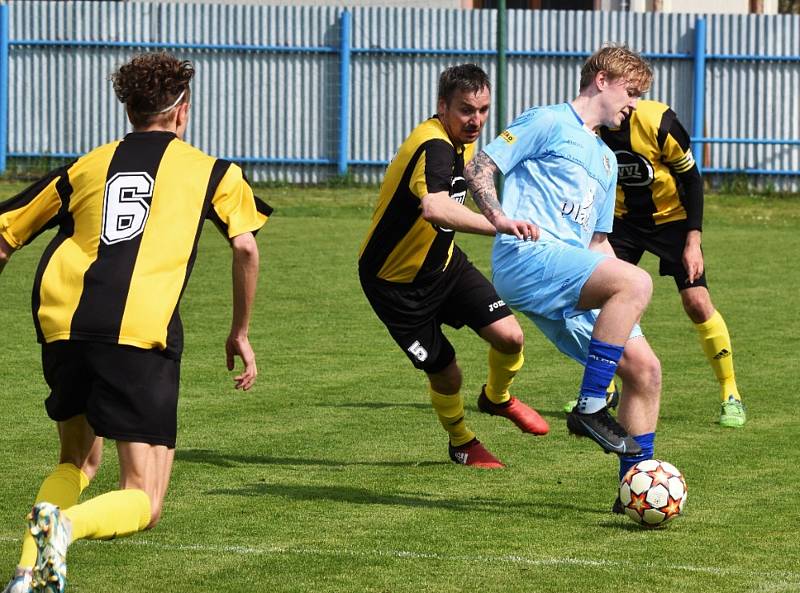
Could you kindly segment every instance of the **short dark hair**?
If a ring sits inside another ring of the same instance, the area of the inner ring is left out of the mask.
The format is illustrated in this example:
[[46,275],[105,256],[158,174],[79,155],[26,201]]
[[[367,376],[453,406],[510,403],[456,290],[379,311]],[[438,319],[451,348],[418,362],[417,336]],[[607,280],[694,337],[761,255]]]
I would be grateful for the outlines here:
[[468,63],[448,68],[441,73],[438,86],[438,100],[444,100],[446,104],[450,103],[456,91],[476,93],[485,88],[490,89],[490,83],[488,75],[480,67],[475,64]]
[[188,60],[180,60],[166,52],[151,52],[134,56],[130,61],[120,67],[111,76],[115,93],[120,102],[125,104],[132,123],[135,127],[145,125],[163,116],[181,103],[188,102],[190,91],[189,84],[195,73],[194,68]]

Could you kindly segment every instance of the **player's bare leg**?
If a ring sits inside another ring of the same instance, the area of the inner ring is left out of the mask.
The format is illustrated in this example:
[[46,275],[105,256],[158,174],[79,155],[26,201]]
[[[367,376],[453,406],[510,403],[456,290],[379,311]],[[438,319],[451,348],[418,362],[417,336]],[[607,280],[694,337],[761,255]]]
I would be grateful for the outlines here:
[[719,383],[721,404],[719,422],[722,426],[735,428],[743,426],[746,421],[746,412],[736,382],[733,363],[733,355],[731,341],[724,319],[714,307],[707,287],[700,286],[683,289],[680,293],[684,309],[693,323],[705,355]]
[[628,339],[617,370],[624,386],[618,409],[618,421],[633,436],[656,431],[659,412],[662,381],[660,362],[644,337]]
[[[158,522],[172,467],[175,449],[143,443],[117,442],[120,465],[120,490],[109,492],[62,511],[57,506],[44,502],[35,505],[29,517],[30,531],[36,542],[38,555],[33,572],[34,591],[48,584],[48,591],[59,593],[66,587],[66,558],[68,546],[77,539],[107,539],[124,536],[152,527]],[[86,429],[82,432],[75,425],[76,430],[61,431],[62,451],[88,452],[96,445]]]
[[[661,370],[660,363],[644,337],[640,336],[628,340],[617,370],[623,382],[623,391],[620,400],[618,415],[619,421],[641,448],[641,453],[637,455],[624,455],[620,457],[619,472],[620,480],[630,468],[638,462],[654,457],[655,437],[660,405],[661,381]],[[618,497],[611,510],[616,513],[623,513],[621,502]]]
[[514,378],[523,365],[524,359],[523,351],[524,337],[521,327],[513,315],[509,315],[482,328],[477,333],[491,345],[488,356],[489,368],[487,380],[478,398],[478,407],[481,412],[504,417],[512,421],[518,428],[524,432],[536,435],[546,435],[549,431],[549,425],[536,411],[520,400],[510,394],[509,390]]
[[591,438],[607,452],[612,452],[622,455],[639,455],[642,451],[641,445],[608,412],[606,401],[607,388],[613,378],[631,332],[649,302],[652,292],[652,281],[647,273],[632,265],[614,258],[606,258],[599,263],[583,287],[577,307],[585,310],[600,309],[589,344],[578,404],[567,416],[567,425],[570,433]]
[[118,442],[117,447],[120,464],[120,490],[140,490],[147,494],[150,501],[150,520],[145,529],[153,528],[160,520],[164,497],[168,488],[174,457],[175,450],[165,446],[131,442]]

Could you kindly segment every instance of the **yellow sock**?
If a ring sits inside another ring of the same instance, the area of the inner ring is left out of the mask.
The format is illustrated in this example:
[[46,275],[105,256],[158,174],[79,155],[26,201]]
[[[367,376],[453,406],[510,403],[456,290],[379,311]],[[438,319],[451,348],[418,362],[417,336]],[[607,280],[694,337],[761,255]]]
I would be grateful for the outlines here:
[[695,325],[703,350],[721,387],[721,398],[724,403],[730,394],[736,399],[741,400],[737,387],[734,372],[732,347],[726,324],[720,313],[716,311],[707,321]]
[[522,351],[512,354],[504,354],[490,347],[489,352],[489,369],[485,392],[487,397],[492,403],[499,404],[507,402],[510,398],[509,388],[515,376],[523,365],[524,360],[524,356]]
[[137,489],[127,489],[109,492],[67,509],[64,513],[71,523],[73,541],[80,539],[109,539],[129,535],[143,530],[149,524],[151,517],[151,506],[149,497],[144,491]]
[[[47,476],[41,485],[35,501],[37,503],[47,501],[62,509],[66,509],[76,504],[82,491],[87,487],[90,481],[87,475],[73,464],[65,463],[57,466],[51,474]],[[32,568],[37,558],[37,546],[27,529],[23,538],[21,555],[17,567],[27,569]]]
[[450,434],[450,441],[453,446],[459,446],[467,443],[475,438],[475,434],[467,427],[464,418],[464,408],[463,399],[460,393],[449,395],[440,394],[429,387],[431,401],[439,419],[443,427]]

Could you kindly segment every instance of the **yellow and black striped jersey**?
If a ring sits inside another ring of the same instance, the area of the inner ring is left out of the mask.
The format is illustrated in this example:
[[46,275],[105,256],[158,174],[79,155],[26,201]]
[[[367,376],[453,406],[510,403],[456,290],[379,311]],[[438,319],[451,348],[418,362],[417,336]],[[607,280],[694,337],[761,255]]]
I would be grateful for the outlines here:
[[239,166],[207,155],[168,132],[137,132],[91,151],[69,165],[56,170],[0,206],[0,234],[15,249],[27,244],[45,229],[57,227],[57,233],[43,253],[34,281],[32,304],[38,341],[85,340],[115,343],[148,349],[158,348],[178,358],[184,341],[178,307],[196,256],[198,239],[205,220],[210,218],[228,238],[261,228],[273,210],[255,197]]
[[417,126],[401,146],[387,169],[369,231],[360,249],[359,268],[362,276],[378,278],[392,283],[411,283],[424,280],[444,270],[452,255],[454,232],[429,223],[421,215],[421,200],[425,195],[445,191],[454,199],[463,204],[466,194],[466,182],[463,176],[464,165],[474,155],[474,144],[454,146],[438,118],[434,116]]
[[615,215],[637,225],[649,227],[688,218],[689,228],[701,229],[702,223],[702,183],[690,146],[690,137],[679,121],[674,111],[666,104],[649,100],[639,100],[630,117],[626,118],[618,129],[601,128],[600,132],[603,139],[616,154],[618,165],[618,182]]

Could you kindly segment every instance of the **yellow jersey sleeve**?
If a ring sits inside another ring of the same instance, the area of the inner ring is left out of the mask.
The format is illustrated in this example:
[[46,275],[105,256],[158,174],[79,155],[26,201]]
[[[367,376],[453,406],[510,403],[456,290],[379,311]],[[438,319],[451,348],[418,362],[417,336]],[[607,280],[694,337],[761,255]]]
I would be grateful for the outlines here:
[[30,242],[42,231],[55,225],[62,203],[58,188],[59,183],[66,172],[66,168],[59,168],[0,205],[0,233],[12,248],[18,249]]
[[247,232],[257,232],[266,222],[273,211],[270,206],[255,196],[240,167],[232,163],[223,176],[212,199],[211,205],[214,220],[229,239]]

